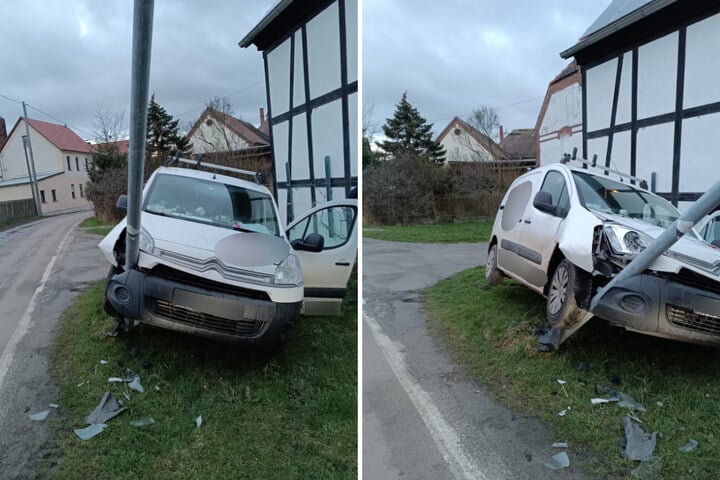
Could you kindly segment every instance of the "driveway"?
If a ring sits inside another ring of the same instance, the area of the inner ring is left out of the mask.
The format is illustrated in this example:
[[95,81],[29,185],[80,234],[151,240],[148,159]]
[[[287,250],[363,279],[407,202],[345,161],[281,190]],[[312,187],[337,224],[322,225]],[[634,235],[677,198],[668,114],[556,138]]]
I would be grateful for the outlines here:
[[485,263],[486,244],[427,245],[363,239],[363,355],[362,402],[363,470],[365,479],[407,478],[412,479],[581,479],[592,478],[579,471],[577,458],[570,452],[572,466],[568,469],[554,472],[543,465],[552,455],[560,453],[550,445],[561,440],[553,437],[550,428],[536,420],[516,414],[490,400],[485,390],[451,361],[444,349],[427,334],[425,316],[421,302],[421,290],[448,276]]
[[74,228],[81,220],[89,216],[88,212],[44,218],[24,225],[0,232],[0,337],[0,477],[18,479],[35,478],[34,472],[38,462],[42,458],[49,431],[47,422],[32,422],[26,414],[47,410],[48,404],[57,402],[58,391],[50,379],[47,369],[49,349],[58,319],[87,282],[103,278],[107,272],[107,266],[97,247],[100,237],[83,233]]

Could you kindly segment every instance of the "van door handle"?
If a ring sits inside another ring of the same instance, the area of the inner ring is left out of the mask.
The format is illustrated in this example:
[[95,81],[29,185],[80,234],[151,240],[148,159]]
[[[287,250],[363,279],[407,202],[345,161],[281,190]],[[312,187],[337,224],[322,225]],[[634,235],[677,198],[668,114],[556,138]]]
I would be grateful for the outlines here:
[[335,265],[338,266],[350,266],[350,263],[348,262],[336,262]]

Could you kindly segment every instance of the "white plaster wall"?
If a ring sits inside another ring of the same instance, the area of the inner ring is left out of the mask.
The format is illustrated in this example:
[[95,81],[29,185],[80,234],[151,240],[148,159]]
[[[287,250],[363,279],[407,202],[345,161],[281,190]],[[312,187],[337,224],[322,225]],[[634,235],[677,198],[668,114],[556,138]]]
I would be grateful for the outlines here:
[[311,97],[315,98],[341,87],[339,23],[339,10],[337,2],[334,2],[308,22],[306,28],[307,32],[308,64]]
[[720,14],[717,14],[687,27],[684,91],[683,107],[688,108],[720,101],[720,57],[718,51],[720,44]]
[[565,153],[572,154],[573,148],[577,147],[579,158],[582,154],[582,133],[579,131],[573,135],[565,134],[560,136],[560,139],[556,136],[546,141],[540,142],[540,166],[554,163],[558,163]]
[[304,67],[303,58],[304,46],[302,40],[302,33],[300,29],[294,34],[295,40],[294,58],[293,97],[293,105],[298,106],[304,104],[306,100],[305,91]]
[[273,151],[277,182],[284,182],[287,180],[286,169],[286,163],[288,160],[289,147],[288,143],[289,125],[288,120],[280,123],[273,125]]
[[647,179],[650,184],[651,172],[657,172],[657,182],[656,191],[666,193],[671,192],[672,182],[672,170],[674,135],[674,127],[673,123],[668,123],[639,129],[637,135],[636,173],[639,178]]
[[307,135],[307,125],[306,116],[304,113],[293,117],[292,134],[292,170],[291,174],[293,179],[310,179],[309,158]]
[[[190,139],[194,153],[204,153],[230,151],[246,148],[250,145],[224,125],[212,119],[213,124],[209,127],[206,124],[207,117],[201,123]],[[204,137],[210,144],[203,140]]]
[[587,153],[587,160],[592,161],[593,156],[597,154],[597,165],[604,165],[607,152],[608,137],[601,137],[599,138],[589,139],[587,143],[588,152]]
[[[22,137],[25,133],[25,125],[22,120],[8,140],[2,151],[3,180],[8,180],[19,177],[27,176],[28,173],[23,144]],[[30,136],[33,152],[36,174],[67,169],[60,151],[34,129],[30,128]],[[72,166],[75,167],[73,162]]]
[[610,122],[617,64],[617,59],[612,59],[597,66],[591,68],[586,71],[587,121],[587,127],[590,132],[596,130],[607,128],[610,126]]
[[[43,213],[51,213],[57,211],[73,209],[87,208],[90,204],[86,196],[80,198],[79,184],[83,183],[83,193],[86,194],[85,184],[87,181],[87,175],[71,175],[66,172],[62,174],[54,176],[39,182],[39,190],[45,190],[45,195],[46,203],[41,205]],[[57,202],[53,202],[51,192],[54,188],[56,190]],[[74,185],[76,198],[72,200],[71,189],[71,184]]]
[[339,99],[314,109],[312,113],[312,121],[314,168],[315,178],[325,178],[325,156],[329,155],[331,159],[331,177],[344,177],[344,171],[342,105]]
[[[447,153],[446,157],[446,161],[453,162],[488,161],[492,161],[492,155],[463,128],[458,128],[454,125],[448,134],[442,139],[441,144]],[[455,134],[456,130],[459,130],[460,134]]]
[[347,68],[348,82],[350,83],[358,80],[358,0],[346,0],[345,5],[346,21],[345,19],[347,46]]
[[[613,143],[611,155],[611,168],[618,171],[629,175],[631,171],[630,164],[630,145],[631,135],[630,131],[624,131],[626,132],[616,133],[613,137]],[[602,158],[602,163],[604,166],[605,158]],[[647,177],[648,185],[650,179]],[[601,163],[599,158],[599,163]]]
[[554,93],[551,97],[546,110],[542,123],[539,128],[539,136],[554,132],[564,127],[570,127],[582,124],[582,90],[579,83],[576,83]]
[[32,190],[30,184],[20,185],[0,188],[0,202],[15,200],[25,199],[29,198],[33,198]]
[[271,51],[266,54],[267,60],[268,78],[270,97],[269,101],[272,116],[274,117],[286,112],[289,110],[290,66],[290,37]]
[[717,182],[720,181],[720,160],[712,143],[720,131],[720,113],[697,117],[683,120],[682,129],[681,152],[681,167],[679,179],[679,192],[705,192]]
[[638,48],[638,118],[640,119],[671,112],[675,110],[677,79],[677,67],[678,33],[674,32],[644,45]]
[[348,96],[348,104],[349,124],[350,140],[349,138],[350,154],[351,176],[358,176],[358,134],[359,130],[358,125],[358,93],[353,94]]

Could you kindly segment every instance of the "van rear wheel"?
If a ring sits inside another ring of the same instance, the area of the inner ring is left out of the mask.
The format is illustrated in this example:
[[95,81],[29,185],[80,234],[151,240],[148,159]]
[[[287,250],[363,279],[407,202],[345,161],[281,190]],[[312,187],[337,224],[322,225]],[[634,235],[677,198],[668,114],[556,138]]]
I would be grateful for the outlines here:
[[587,313],[592,293],[591,277],[564,258],[554,270],[547,294],[547,318],[552,326],[561,329],[567,329],[571,328],[581,321]]
[[486,263],[485,272],[485,280],[488,285],[498,285],[503,282],[504,276],[502,272],[498,269],[497,264],[497,244],[493,244],[489,249]]

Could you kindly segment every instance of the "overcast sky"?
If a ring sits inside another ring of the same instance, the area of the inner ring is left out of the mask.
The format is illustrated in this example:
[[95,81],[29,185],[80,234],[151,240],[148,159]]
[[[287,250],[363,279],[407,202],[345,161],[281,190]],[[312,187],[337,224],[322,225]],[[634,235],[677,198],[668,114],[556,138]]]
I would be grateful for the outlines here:
[[[51,118],[33,109],[28,110],[29,117],[57,123],[67,123],[84,139],[90,138],[93,115],[97,106],[113,110],[122,109],[129,118],[133,0],[2,0],[0,10],[0,115],[6,119],[8,131],[23,111],[21,106],[5,97],[25,102],[57,118]],[[206,101],[215,96],[229,96],[239,116],[257,126],[259,122],[258,108],[266,104],[262,55],[254,46],[242,50],[237,43],[256,25],[275,2],[271,0],[155,0],[150,91],[156,93],[156,100],[173,116],[182,118],[181,125],[198,117]]]
[[496,108],[506,132],[516,128],[534,128],[548,84],[568,63],[559,56],[559,52],[571,47],[611,2],[607,0],[518,0],[505,2],[482,0],[473,1],[451,0],[440,2],[429,0],[399,1],[363,0],[363,102],[365,111],[372,107],[371,119],[380,134],[382,125],[392,115],[403,93],[407,90],[408,100],[434,127],[435,136],[456,116],[466,119],[475,107],[485,105]]

